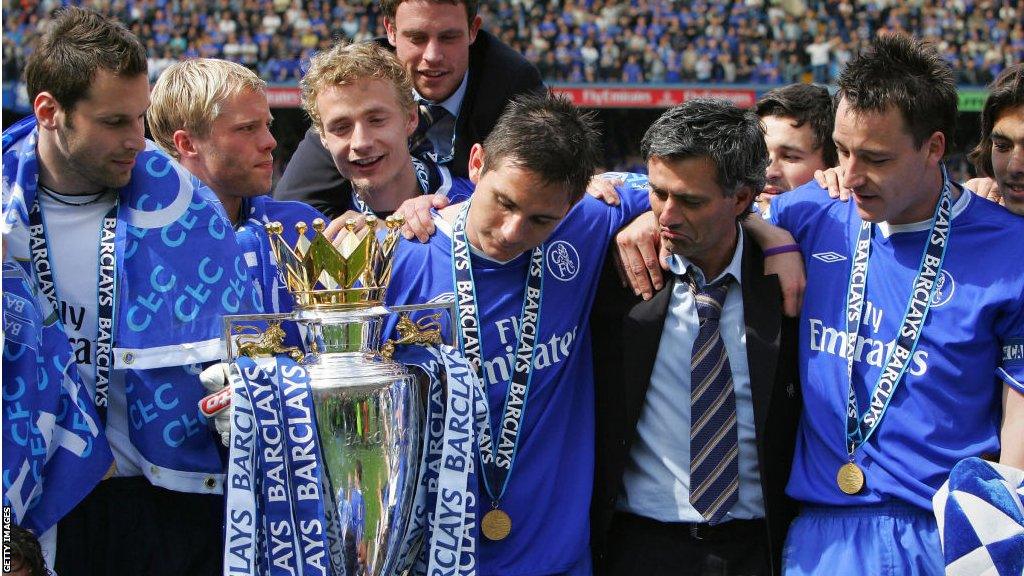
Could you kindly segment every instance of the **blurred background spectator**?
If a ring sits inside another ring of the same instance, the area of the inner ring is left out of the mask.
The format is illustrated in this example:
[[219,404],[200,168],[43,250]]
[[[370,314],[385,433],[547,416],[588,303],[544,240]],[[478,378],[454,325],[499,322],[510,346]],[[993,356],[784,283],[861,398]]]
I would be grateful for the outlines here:
[[[710,85],[755,84],[759,90],[796,82],[831,83],[867,40],[883,32],[902,31],[935,41],[964,86],[984,86],[1006,67],[1024,61],[1024,0],[480,0],[484,27],[505,41],[538,67],[547,83],[706,83]],[[53,10],[66,3],[84,4],[119,18],[142,39],[148,50],[150,74],[153,80],[176,59],[199,56],[232,59],[252,69],[269,82],[295,87],[310,55],[340,39],[357,42],[385,34],[376,0],[4,0],[2,49],[5,90],[22,77],[25,60]],[[621,170],[643,169],[636,142],[661,110],[606,110],[598,111],[605,134],[605,168]],[[309,123],[299,110],[276,109],[274,127],[276,175],[281,173]],[[959,179],[975,175],[963,152],[977,143],[977,118],[960,115],[957,144],[946,163]],[[21,107],[29,107],[23,91],[11,90]],[[4,125],[17,118],[5,109]]]
[[[799,81],[829,83],[869,37],[889,31],[904,31],[936,42],[964,85],[984,85],[1008,66],[1024,60],[1024,8],[1021,0],[824,0],[716,0],[483,0],[480,9],[485,27],[522,53],[540,69],[548,82],[663,83],[691,82],[784,84]],[[249,66],[269,82],[295,83],[301,76],[303,63],[313,51],[325,48],[337,38],[359,41],[385,34],[376,4],[367,0],[118,0],[110,1],[88,0],[82,2],[123,20],[147,45],[154,79],[172,60],[194,56],[225,58]],[[15,80],[48,14],[62,3],[56,0],[4,2],[3,79]]]

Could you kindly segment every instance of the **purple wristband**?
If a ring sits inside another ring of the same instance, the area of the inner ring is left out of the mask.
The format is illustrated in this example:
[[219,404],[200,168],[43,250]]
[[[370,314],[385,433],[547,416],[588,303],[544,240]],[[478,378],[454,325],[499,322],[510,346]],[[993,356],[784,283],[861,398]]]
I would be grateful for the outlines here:
[[767,257],[790,252],[800,252],[800,246],[796,244],[788,244],[765,249],[763,251],[764,256]]

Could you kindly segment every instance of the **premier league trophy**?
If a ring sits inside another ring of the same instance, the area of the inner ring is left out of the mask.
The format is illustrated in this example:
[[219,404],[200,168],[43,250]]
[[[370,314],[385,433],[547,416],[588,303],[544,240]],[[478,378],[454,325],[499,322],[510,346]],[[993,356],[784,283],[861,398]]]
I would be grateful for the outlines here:
[[[289,246],[279,223],[268,224],[272,249],[296,306],[294,313],[235,316],[225,318],[228,355],[231,362],[232,426],[227,491],[228,522],[224,574],[303,574],[389,576],[409,569],[423,540],[422,511],[414,512],[424,451],[425,395],[416,376],[392,358],[398,344],[441,344],[441,330],[435,314],[417,324],[402,314],[397,327],[400,338],[379,345],[383,323],[393,313],[382,306],[401,220],[367,218],[367,228],[359,234],[351,221],[334,244],[323,235],[324,222],[314,221],[311,241],[304,225],[297,226],[298,242]],[[287,327],[302,340],[303,346],[286,346]],[[400,307],[405,310],[431,308],[437,305]]]

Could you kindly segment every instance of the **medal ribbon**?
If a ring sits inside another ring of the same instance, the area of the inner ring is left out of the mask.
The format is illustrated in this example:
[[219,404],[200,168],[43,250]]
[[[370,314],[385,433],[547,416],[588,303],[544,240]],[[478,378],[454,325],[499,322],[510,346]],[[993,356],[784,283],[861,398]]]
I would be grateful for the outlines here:
[[846,349],[849,389],[846,432],[848,453],[852,462],[854,451],[870,437],[877,428],[912,358],[922,332],[924,323],[929,311],[949,240],[952,206],[951,183],[943,166],[943,188],[933,216],[931,229],[913,286],[912,294],[892,348],[889,352],[872,392],[868,408],[861,417],[858,406],[853,379],[853,364],[864,305],[873,225],[869,222],[862,222],[855,247],[847,296],[846,327]]
[[[494,444],[489,410],[476,414],[481,464],[484,470],[484,486],[493,502],[498,503],[505,492],[513,468],[532,378],[542,299],[544,244],[532,251],[525,288],[524,301],[518,325],[517,346],[514,373],[506,391],[498,446]],[[457,296],[459,347],[475,371],[480,381],[484,382],[481,323],[479,317],[479,306],[475,291],[469,245],[466,235],[466,222],[471,201],[467,201],[453,224],[452,245],[453,278]]]
[[[97,320],[98,332],[96,340],[94,401],[100,421],[105,423],[109,394],[110,371],[113,361],[113,329],[115,309],[116,273],[116,243],[119,201],[115,195],[115,204],[102,219],[99,249],[99,278],[97,304]],[[48,241],[38,197],[36,197],[29,211],[29,232],[30,252],[38,286],[56,314],[60,312],[53,273],[54,268],[49,256]]]

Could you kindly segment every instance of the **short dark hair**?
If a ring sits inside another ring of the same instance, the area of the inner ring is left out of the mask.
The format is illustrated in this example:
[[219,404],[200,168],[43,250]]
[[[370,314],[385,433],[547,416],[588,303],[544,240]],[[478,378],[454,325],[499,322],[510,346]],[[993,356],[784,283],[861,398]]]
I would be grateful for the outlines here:
[[759,119],[753,111],[741,109],[727,100],[699,98],[684,103],[667,111],[654,122],[641,139],[641,152],[646,162],[652,157],[673,160],[706,157],[715,163],[717,183],[722,187],[724,197],[733,197],[742,186],[749,186],[751,190],[751,202],[765,184],[768,155],[763,129]]
[[995,124],[1003,113],[1018,107],[1024,106],[1024,64],[1019,63],[1004,70],[989,86],[989,94],[981,113],[980,119],[981,127],[981,138],[979,144],[970,152],[970,158],[980,173],[990,178],[995,177],[991,159],[992,145],[991,135]]
[[761,118],[773,116],[792,120],[794,127],[798,128],[809,123],[813,136],[813,145],[815,150],[821,149],[822,158],[827,166],[837,166],[838,158],[832,135],[835,115],[832,98],[826,88],[811,84],[791,84],[768,92],[757,101],[756,114]]
[[[460,4],[464,5],[467,13],[467,22],[471,25],[478,13],[479,0],[428,0],[434,3],[448,3],[456,6]],[[380,10],[383,15],[394,23],[398,7],[402,3],[407,0],[380,0]]]
[[63,109],[73,110],[77,102],[86,96],[98,69],[104,69],[118,76],[133,77],[147,72],[146,52],[141,42],[120,23],[91,10],[77,7],[69,7],[57,10],[49,27],[28,59],[25,76],[29,96],[32,101],[42,92],[50,92]]
[[955,132],[958,98],[952,67],[943,60],[932,44],[901,34],[884,34],[873,40],[867,50],[859,55],[848,64],[839,77],[837,99],[845,100],[853,111],[884,113],[892,106],[899,110],[918,149],[936,131],[944,133],[947,151],[951,149]]
[[504,161],[533,172],[546,184],[556,184],[565,187],[573,204],[582,197],[590,180],[597,168],[600,148],[598,132],[594,126],[594,114],[578,108],[562,97],[543,95],[527,94],[518,96],[510,102],[490,133],[482,144],[484,150],[483,173],[496,168]]

